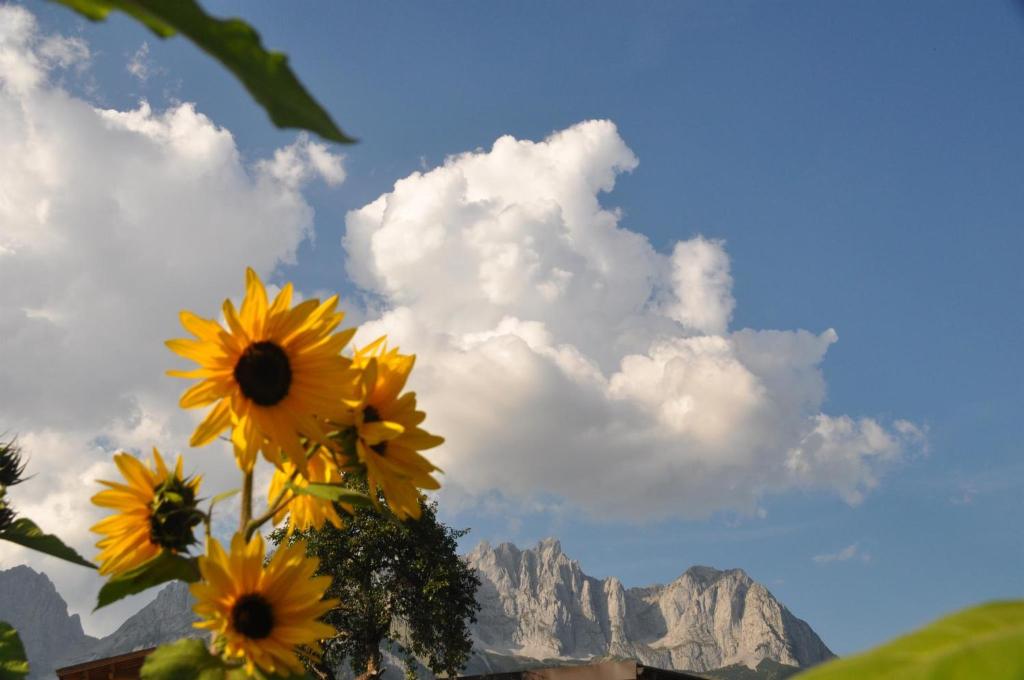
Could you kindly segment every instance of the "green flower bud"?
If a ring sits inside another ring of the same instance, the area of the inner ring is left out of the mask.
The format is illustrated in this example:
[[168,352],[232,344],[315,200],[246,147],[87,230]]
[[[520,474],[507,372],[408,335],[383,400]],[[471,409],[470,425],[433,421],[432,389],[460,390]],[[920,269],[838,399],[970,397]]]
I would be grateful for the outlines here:
[[15,518],[15,512],[9,505],[9,504],[5,499],[5,489],[0,486],[0,533],[6,530],[13,522]]
[[193,529],[203,520],[204,515],[197,507],[193,483],[192,479],[183,479],[170,475],[155,491],[155,497],[151,504],[150,535],[153,543],[177,552],[182,552],[196,542]]
[[12,440],[8,442],[0,442],[0,487],[7,487],[15,485],[23,481],[23,476],[25,469],[25,464],[22,458],[21,448],[17,444],[16,440]]

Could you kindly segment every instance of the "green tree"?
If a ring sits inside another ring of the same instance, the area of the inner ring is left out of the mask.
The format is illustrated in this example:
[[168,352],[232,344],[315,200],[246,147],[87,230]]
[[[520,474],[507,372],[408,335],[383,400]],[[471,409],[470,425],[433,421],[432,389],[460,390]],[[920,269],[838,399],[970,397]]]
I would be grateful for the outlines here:
[[[369,679],[380,675],[384,670],[379,646],[386,640],[397,644],[405,654],[407,675],[412,675],[417,658],[436,674],[456,675],[469,658],[472,644],[469,629],[479,608],[474,595],[480,583],[475,573],[457,553],[457,540],[470,531],[452,529],[436,519],[437,503],[421,501],[422,518],[401,523],[373,509],[357,508],[340,530],[327,522],[322,529],[295,533],[288,539],[283,528],[270,535],[276,546],[286,540],[305,539],[308,554],[320,558],[319,574],[333,576],[333,583],[326,594],[341,602],[323,618],[338,631],[336,636],[322,642],[324,655],[318,663],[310,663],[309,671],[322,678],[333,678],[333,670],[347,660],[356,674]],[[365,483],[355,483],[354,488],[365,491]],[[386,503],[381,495],[378,500],[386,511]]]

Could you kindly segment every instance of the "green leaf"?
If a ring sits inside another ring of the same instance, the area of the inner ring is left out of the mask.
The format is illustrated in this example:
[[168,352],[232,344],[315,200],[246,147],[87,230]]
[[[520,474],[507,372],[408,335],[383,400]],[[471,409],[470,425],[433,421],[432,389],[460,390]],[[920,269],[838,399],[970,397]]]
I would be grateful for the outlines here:
[[905,636],[900,637],[870,651],[824,664],[797,676],[801,680],[971,680],[983,678],[987,680],[1018,680],[1024,677],[1024,601],[1005,601],[981,605],[947,616]]
[[210,654],[204,641],[197,639],[184,639],[173,643],[160,646],[146,657],[140,672],[141,680],[170,680],[176,678],[194,678],[198,680],[224,680],[227,676],[227,668],[221,659]]
[[211,498],[209,507],[209,511],[211,514],[215,505],[223,501],[228,499],[241,492],[241,488],[235,488],[218,494]]
[[306,675],[291,676],[269,675],[261,672],[257,669],[255,675],[248,675],[242,667],[235,665],[228,665],[221,658],[211,654],[205,642],[197,639],[184,639],[173,643],[161,646],[148,655],[140,671],[141,680],[176,680],[183,678],[198,680],[250,680],[254,677],[258,680],[312,680]]
[[310,483],[304,486],[288,483],[287,488],[297,495],[308,495],[335,502],[347,504],[359,507],[373,507],[373,500],[366,494],[341,485],[322,483]]
[[310,95],[288,66],[287,56],[281,53],[268,51],[262,45],[259,34],[247,23],[239,19],[217,19],[205,13],[196,0],[53,0],[74,10],[93,21],[104,20],[112,10],[119,10],[133,17],[151,29],[158,36],[165,39],[179,32],[220,62],[233,73],[268,114],[275,125],[282,128],[299,128],[311,131],[326,139],[341,143],[352,143],[356,141],[344,134],[327,113]]
[[212,497],[211,501],[211,505],[221,502],[241,492],[241,488],[235,488],[228,491],[223,492]]
[[17,631],[8,623],[0,621],[0,680],[20,680],[29,674],[29,666],[24,649]]
[[95,565],[85,559],[73,549],[64,544],[60,539],[53,535],[44,533],[36,524],[27,518],[19,518],[0,533],[0,539],[9,541],[40,552],[77,564],[95,569]]
[[157,585],[175,580],[180,580],[190,583],[197,581],[201,578],[195,558],[186,558],[163,550],[159,555],[131,570],[106,582],[99,591],[97,604],[94,611],[130,595],[137,594]]

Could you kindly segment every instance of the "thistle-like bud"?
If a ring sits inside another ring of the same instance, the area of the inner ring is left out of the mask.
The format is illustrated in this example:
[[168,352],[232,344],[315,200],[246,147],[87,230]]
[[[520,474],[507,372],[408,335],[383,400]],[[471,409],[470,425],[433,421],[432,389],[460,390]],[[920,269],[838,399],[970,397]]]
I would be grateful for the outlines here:
[[23,476],[25,469],[25,464],[22,457],[22,452],[15,439],[8,442],[0,442],[0,487],[7,487],[15,485],[23,481]]
[[6,492],[4,488],[0,486],[0,533],[6,530],[14,521],[15,517],[15,513],[5,498]]
[[155,495],[151,505],[150,536],[153,543],[167,549],[181,553],[196,542],[193,530],[203,519],[204,515],[197,507],[195,495],[195,482],[191,478],[183,479],[175,475],[171,475],[155,489]]

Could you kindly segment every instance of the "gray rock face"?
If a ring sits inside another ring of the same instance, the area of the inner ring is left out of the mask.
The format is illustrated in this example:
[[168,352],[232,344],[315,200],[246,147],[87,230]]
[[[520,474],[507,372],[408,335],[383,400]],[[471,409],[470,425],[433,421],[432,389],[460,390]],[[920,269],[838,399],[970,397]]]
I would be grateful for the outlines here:
[[128,619],[114,632],[96,642],[76,662],[107,657],[156,646],[186,637],[200,637],[205,634],[191,625],[198,619],[191,609],[194,603],[186,583],[177,581],[163,588],[154,600]]
[[68,615],[67,605],[47,576],[26,566],[17,566],[0,572],[0,619],[9,623],[17,629],[30,663],[30,680],[54,677],[54,669],[63,665],[64,661],[81,654],[98,640],[84,634],[79,615]]
[[587,659],[597,657],[632,657],[647,665],[682,670],[704,671],[739,663],[753,668],[764,658],[805,668],[835,656],[805,622],[792,615],[770,592],[739,569],[721,571],[708,567],[692,567],[670,584],[626,589],[615,577],[600,581],[583,573],[578,563],[564,555],[557,540],[547,539],[531,549],[521,550],[509,543],[493,547],[483,542],[467,557],[483,581],[477,598],[482,608],[473,632],[481,652],[538,659]]
[[113,633],[101,639],[84,634],[79,616],[68,614],[67,605],[47,576],[23,565],[0,572],[0,619],[9,622],[17,629],[29,659],[31,672],[28,680],[38,680],[55,677],[54,669],[93,659],[102,658],[159,645],[185,637],[198,637],[203,633],[191,626],[196,619],[191,610],[192,602],[186,583],[174,582],[161,590],[156,599],[127,620]]

